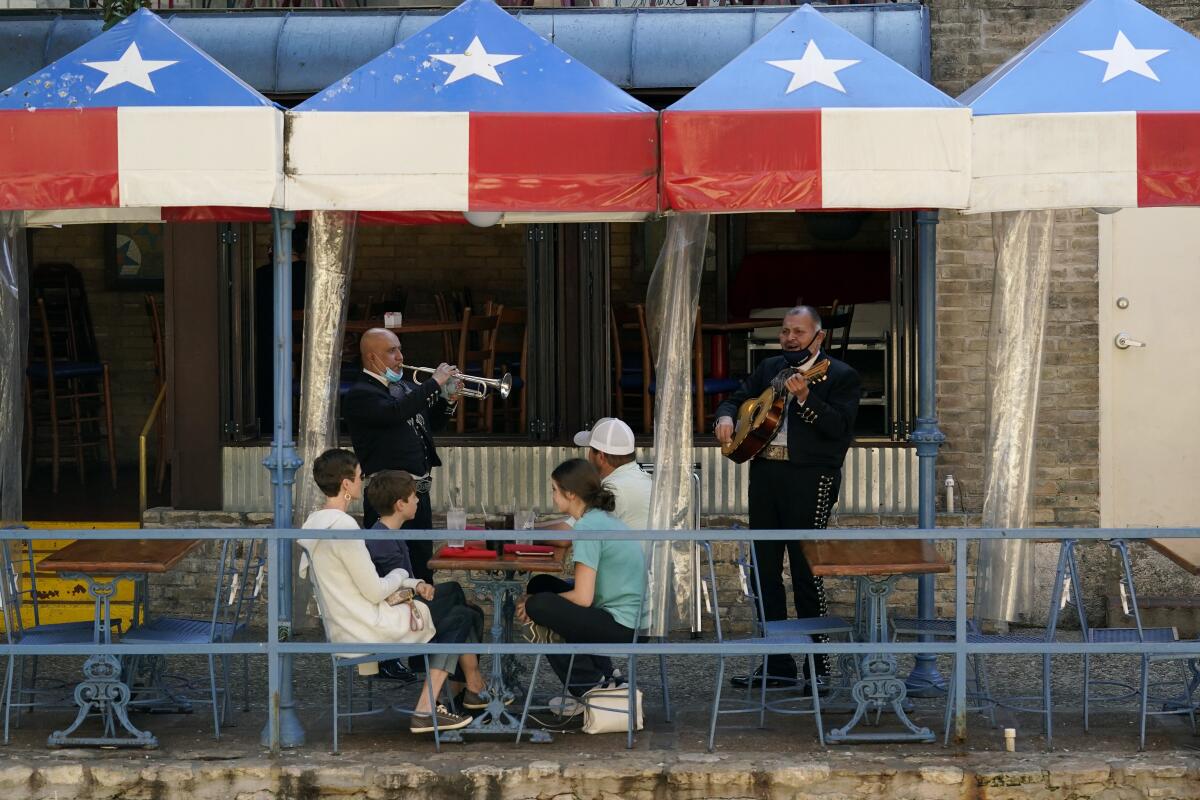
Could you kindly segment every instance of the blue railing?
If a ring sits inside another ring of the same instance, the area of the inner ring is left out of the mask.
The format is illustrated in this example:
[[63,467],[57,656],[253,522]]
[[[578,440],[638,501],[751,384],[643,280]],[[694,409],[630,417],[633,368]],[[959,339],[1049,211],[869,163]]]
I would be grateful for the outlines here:
[[[955,739],[966,741],[967,658],[974,654],[1138,654],[1200,658],[1200,641],[1101,643],[1054,641],[968,642],[967,544],[972,541],[1002,539],[1035,539],[1039,541],[1200,538],[1200,529],[1081,529],[1077,528],[999,529],[886,529],[775,531],[736,529],[689,531],[555,531],[555,537],[569,540],[702,541],[715,542],[755,540],[928,540],[954,543],[956,638],[930,642],[835,642],[785,645],[754,642],[663,642],[586,644],[587,652],[599,655],[766,655],[779,652],[845,654],[948,654],[954,656]],[[124,540],[181,539],[222,540],[231,538],[268,540],[267,577],[268,620],[266,641],[171,646],[171,654],[252,654],[268,656],[268,708],[271,751],[279,751],[280,659],[287,654],[328,654],[363,651],[386,656],[475,653],[493,655],[570,654],[580,652],[580,644],[532,644],[493,642],[454,644],[402,644],[378,642],[301,642],[280,640],[279,544],[302,538],[343,539],[385,539],[395,536],[391,531],[252,529],[54,530],[54,538],[83,538]],[[161,654],[162,648],[153,644],[92,644],[16,645],[0,644],[0,656],[31,655]],[[11,541],[44,538],[38,530],[0,530],[0,539]],[[446,531],[404,531],[408,540],[445,541]],[[509,540],[529,538],[525,531],[488,531],[490,539]]]

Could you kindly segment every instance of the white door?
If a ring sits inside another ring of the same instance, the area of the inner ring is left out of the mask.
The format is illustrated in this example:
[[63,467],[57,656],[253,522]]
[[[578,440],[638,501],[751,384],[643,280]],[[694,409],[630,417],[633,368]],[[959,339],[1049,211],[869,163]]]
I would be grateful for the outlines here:
[[1099,300],[1100,430],[1100,486],[1101,524],[1106,527],[1187,527],[1200,525],[1200,326],[1196,325],[1200,301],[1200,209],[1132,209],[1100,217]]

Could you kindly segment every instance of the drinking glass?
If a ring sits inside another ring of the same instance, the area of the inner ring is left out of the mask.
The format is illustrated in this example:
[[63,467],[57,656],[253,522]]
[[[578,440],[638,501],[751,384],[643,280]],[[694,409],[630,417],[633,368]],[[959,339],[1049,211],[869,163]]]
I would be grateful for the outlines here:
[[[466,509],[453,507],[447,510],[446,517],[446,529],[449,531],[466,531]],[[465,546],[465,533],[461,534],[457,534],[459,538],[449,538],[447,542],[448,546],[452,547],[461,548]]]
[[[514,530],[529,531],[533,529],[536,523],[536,512],[529,510],[523,510],[515,513],[514,518]],[[520,539],[519,543],[529,544],[531,540],[526,539]]]

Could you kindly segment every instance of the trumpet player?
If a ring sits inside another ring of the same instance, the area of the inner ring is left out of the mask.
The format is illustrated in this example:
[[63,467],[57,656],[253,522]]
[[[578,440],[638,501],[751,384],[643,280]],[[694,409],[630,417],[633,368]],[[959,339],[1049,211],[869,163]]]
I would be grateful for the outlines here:
[[[385,470],[404,470],[416,478],[418,507],[414,517],[403,524],[403,528],[422,530],[433,528],[429,493],[432,483],[432,470],[441,465],[433,437],[456,412],[461,386],[455,366],[441,363],[428,379],[419,383],[402,376],[403,355],[398,337],[388,329],[376,328],[366,332],[359,343],[364,372],[341,399],[341,410],[351,436],[353,448],[366,476]],[[408,542],[414,576],[432,584],[432,574],[427,564],[432,552],[432,542]],[[364,510],[364,528],[371,528],[379,517],[369,503]]]

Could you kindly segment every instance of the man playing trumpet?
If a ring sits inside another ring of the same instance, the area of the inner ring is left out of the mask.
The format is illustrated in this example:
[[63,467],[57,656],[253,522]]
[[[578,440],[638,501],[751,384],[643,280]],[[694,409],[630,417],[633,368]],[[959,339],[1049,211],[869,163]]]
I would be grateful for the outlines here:
[[[350,432],[353,448],[366,476],[385,470],[404,470],[414,477],[417,484],[418,506],[415,517],[403,524],[402,528],[424,530],[433,528],[430,495],[432,469],[441,465],[432,434],[443,427],[448,419],[455,414],[461,386],[455,366],[441,363],[428,379],[419,383],[405,378],[401,373],[404,361],[398,337],[388,329],[374,328],[364,333],[359,344],[364,372],[343,397],[341,403],[342,414]],[[432,574],[427,563],[432,553],[432,541],[413,541],[408,543],[414,576],[432,584]],[[367,503],[364,508],[364,529],[371,528],[379,516]]]

